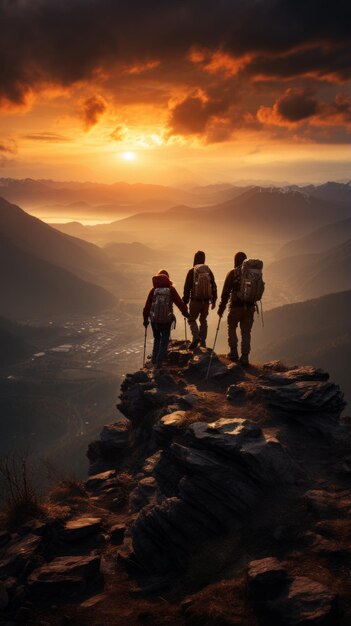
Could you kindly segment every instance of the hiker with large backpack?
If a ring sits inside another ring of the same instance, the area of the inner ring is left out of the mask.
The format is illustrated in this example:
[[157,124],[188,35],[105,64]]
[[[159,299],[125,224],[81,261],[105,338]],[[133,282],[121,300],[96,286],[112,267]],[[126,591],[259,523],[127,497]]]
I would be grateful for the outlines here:
[[[262,271],[263,265],[262,261],[254,259],[247,259],[246,253],[238,252],[234,258],[234,268],[227,275],[223,287],[220,304],[218,310],[218,315],[222,317],[229,299],[228,330],[228,340],[230,351],[228,355],[229,359],[235,362],[239,362],[244,366],[249,366],[249,355],[251,348],[251,332],[254,320],[254,313],[257,308],[257,302],[261,300],[264,290],[265,285],[262,278]],[[241,355],[239,359],[238,348],[237,326],[240,325],[241,335]]]
[[167,351],[172,324],[175,323],[175,317],[173,311],[173,303],[177,306],[184,317],[189,318],[188,310],[169,278],[168,272],[164,269],[159,271],[157,275],[152,278],[153,286],[149,293],[143,312],[143,324],[146,330],[150,319],[154,340],[151,361],[152,364],[160,367],[167,354]]
[[[193,339],[189,347],[190,349],[194,349],[200,344],[205,347],[207,335],[207,318],[209,311],[209,304],[213,310],[216,304],[217,296],[217,288],[214,276],[211,270],[205,263],[205,253],[202,251],[197,251],[194,257],[193,267],[188,271],[184,286],[183,302],[187,305],[190,301],[189,308],[190,315],[188,320]],[[196,322],[199,317],[199,326]]]

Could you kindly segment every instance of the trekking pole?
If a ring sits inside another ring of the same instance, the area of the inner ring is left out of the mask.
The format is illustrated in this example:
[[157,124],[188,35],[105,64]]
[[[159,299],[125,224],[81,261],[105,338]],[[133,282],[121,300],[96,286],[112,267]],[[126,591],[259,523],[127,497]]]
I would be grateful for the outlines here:
[[147,326],[145,327],[144,340],[144,344],[143,361],[143,368],[145,365],[146,355],[146,351],[147,333]]
[[261,313],[262,329],[264,326],[264,321],[263,312],[262,299],[260,302],[261,309]]
[[220,325],[222,317],[220,315],[216,331],[213,347],[211,354],[209,363],[206,375],[206,381],[208,378],[212,362],[214,351],[216,343]]
[[185,338],[186,348],[187,346],[188,341],[187,338],[187,322],[186,318],[184,318],[185,330]]

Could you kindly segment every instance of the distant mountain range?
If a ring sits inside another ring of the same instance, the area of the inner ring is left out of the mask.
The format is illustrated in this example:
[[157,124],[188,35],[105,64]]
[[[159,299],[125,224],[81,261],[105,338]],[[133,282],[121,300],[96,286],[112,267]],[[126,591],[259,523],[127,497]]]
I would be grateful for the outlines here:
[[351,334],[350,319],[351,297],[351,290],[330,294],[323,297],[281,307],[266,312],[264,322],[264,329],[257,322],[254,326],[253,360],[261,362],[273,359],[278,359],[291,364],[307,363],[324,368],[329,372],[334,381],[340,384],[347,396],[348,401],[351,402],[351,380],[350,376]]
[[19,204],[27,210],[34,211],[39,218],[56,219],[60,216],[65,220],[72,219],[114,219],[137,213],[165,211],[180,203],[193,208],[215,206],[234,200],[242,194],[253,189],[261,189],[303,193],[307,197],[314,197],[329,203],[349,203],[351,196],[351,183],[339,183],[331,182],[320,185],[307,185],[303,186],[291,185],[260,185],[244,183],[236,185],[225,183],[210,185],[188,185],[182,188],[148,184],[129,184],[121,182],[110,184],[64,181],[0,178],[0,195],[9,201]]
[[210,204],[214,201],[222,201],[228,198],[228,194],[241,192],[241,188],[232,187],[208,188],[183,189],[167,186],[148,184],[131,184],[120,182],[112,184],[106,184],[85,182],[85,183],[67,181],[63,182],[47,180],[0,178],[0,195],[9,201],[19,204],[27,209],[40,209],[40,214],[69,216],[70,218],[98,216],[102,219],[117,217],[122,214],[155,210],[159,211],[168,209],[176,204],[185,202],[195,206]]
[[351,216],[347,219],[328,224],[317,229],[298,239],[288,242],[276,252],[276,257],[280,258],[297,255],[322,252],[345,242],[351,238]]
[[156,263],[161,264],[162,261],[167,261],[167,255],[162,251],[152,249],[138,242],[126,243],[113,243],[106,244],[103,251],[112,259],[116,262],[121,263],[137,264],[141,265],[145,263]]
[[257,239],[263,236],[272,240],[287,241],[289,237],[305,235],[309,231],[336,220],[350,218],[350,208],[347,204],[327,202],[296,191],[284,191],[275,189],[253,188],[244,192],[230,201],[200,209],[184,205],[178,205],[163,213],[147,213],[139,214],[114,222],[107,226],[97,227],[100,237],[102,232],[113,232],[115,237],[119,233],[127,232],[139,241],[142,234],[152,232],[154,242],[162,236],[172,240],[174,235],[191,238],[194,232],[207,239],[209,234],[213,237],[232,238],[237,234],[253,239]]

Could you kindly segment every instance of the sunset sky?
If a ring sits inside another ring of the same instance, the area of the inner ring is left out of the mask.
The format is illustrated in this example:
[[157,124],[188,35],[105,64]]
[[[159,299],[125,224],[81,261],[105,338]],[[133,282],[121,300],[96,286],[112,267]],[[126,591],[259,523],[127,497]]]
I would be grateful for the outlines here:
[[350,179],[351,99],[351,3],[347,0],[169,0],[0,0],[0,177],[75,180],[145,182],[167,184],[229,182],[244,180],[266,180],[300,182]]

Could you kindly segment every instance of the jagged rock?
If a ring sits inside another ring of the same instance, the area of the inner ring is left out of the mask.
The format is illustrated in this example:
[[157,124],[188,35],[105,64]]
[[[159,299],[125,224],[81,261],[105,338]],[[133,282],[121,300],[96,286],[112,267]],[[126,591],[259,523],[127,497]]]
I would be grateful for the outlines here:
[[346,545],[332,539],[328,539],[318,534],[310,532],[306,532],[304,538],[304,539],[309,548],[310,552],[315,554],[330,555],[349,555],[350,551],[348,541]]
[[49,534],[53,527],[54,523],[50,521],[46,520],[34,519],[35,520],[30,520],[21,526],[20,533],[29,533],[43,537]]
[[179,349],[168,352],[167,358],[170,364],[177,364],[181,367],[186,366],[189,361],[192,357],[192,353],[184,347],[184,349],[182,349],[182,347]]
[[226,394],[227,399],[230,400],[235,400],[244,396],[246,391],[245,387],[246,386],[241,383],[237,383],[239,384],[233,384],[228,387]]
[[198,394],[192,393],[186,393],[182,398],[182,402],[184,402],[191,407],[195,407],[198,403],[200,399],[200,397]]
[[283,385],[290,384],[295,382],[308,381],[327,381],[329,378],[329,374],[320,368],[316,368],[312,366],[302,366],[291,369],[277,373],[264,374],[264,379],[271,383],[271,382],[276,383],[279,385]]
[[273,557],[268,557],[263,559],[252,561],[249,563],[248,572],[248,578],[249,588],[255,602],[260,602],[272,599],[280,595],[287,582],[287,571],[285,565],[277,559]]
[[9,603],[9,597],[7,589],[5,584],[1,581],[0,582],[0,610],[2,610],[6,609]]
[[151,495],[153,496],[157,488],[157,484],[155,479],[150,476],[140,480],[137,486],[131,493],[129,499],[129,504],[130,508],[133,512],[137,512],[144,506],[149,503]]
[[143,395],[143,399],[145,408],[149,410],[161,407],[165,404],[166,398],[165,393],[158,388],[152,388],[152,389],[145,391]]
[[0,548],[1,548],[7,544],[11,539],[11,535],[6,529],[1,531],[0,532]]
[[143,466],[142,470],[144,474],[151,474],[154,472],[156,465],[160,459],[162,453],[160,449],[159,451],[158,451],[154,454],[146,459],[143,465]]
[[138,371],[131,374],[127,373],[124,380],[121,385],[121,390],[122,392],[127,390],[130,386],[136,383],[149,383],[150,379],[149,378],[149,373],[144,369]]
[[305,493],[304,499],[308,506],[318,515],[325,516],[331,513],[334,514],[343,511],[348,513],[351,512],[351,498],[349,492],[334,493],[336,492],[328,492],[324,490],[310,490]]
[[101,518],[93,517],[87,517],[81,516],[68,521],[65,525],[63,530],[61,534],[62,539],[69,542],[78,541],[94,535],[100,531],[101,525]]
[[30,562],[38,552],[40,548],[42,540],[40,536],[29,534],[19,540],[15,540],[5,546],[5,551],[2,553],[0,563],[0,578],[4,578],[10,576],[15,576],[22,571],[28,561]]
[[284,372],[289,370],[290,369],[296,369],[297,366],[290,367],[290,368],[284,364],[279,360],[273,360],[263,364],[262,367],[264,370],[268,370],[280,372]]
[[186,437],[188,441],[202,446],[213,448],[218,451],[224,451],[228,450],[229,454],[238,449],[246,442],[251,442],[261,437],[262,439],[262,429],[248,420],[242,419],[231,419],[221,418],[213,422],[196,422],[190,425],[186,433]]
[[35,594],[53,594],[61,595],[66,593],[70,594],[82,591],[89,582],[97,578],[100,568],[100,556],[95,555],[91,556],[70,556],[58,557],[49,563],[34,571],[28,579],[28,584],[31,592]]
[[116,470],[109,470],[98,474],[93,475],[86,481],[85,485],[87,490],[92,490],[93,491],[101,489],[109,479],[116,477]]
[[331,417],[336,414],[338,415],[344,407],[345,403],[343,394],[340,390],[339,386],[329,382],[312,381],[297,382],[275,387],[262,385],[258,387],[262,392],[267,403],[272,406],[285,412],[293,417],[301,414],[305,415],[317,412],[326,413]]
[[161,446],[169,445],[173,438],[177,433],[179,434],[180,429],[184,422],[186,414],[186,411],[176,411],[162,417],[161,419],[153,428],[156,438],[157,443]]
[[[210,363],[211,357],[210,353],[206,351],[200,353],[194,356],[189,362],[189,370],[197,373],[201,376],[207,376],[208,368]],[[226,365],[220,361],[217,355],[214,354],[212,359],[211,366],[208,377],[211,379],[225,377],[230,371]]]
[[109,531],[110,537],[110,541],[115,545],[120,545],[123,541],[125,534],[127,528],[125,524],[115,524],[115,525],[111,527]]
[[136,383],[132,377],[129,382],[128,386],[122,386],[121,402],[118,405],[119,410],[128,418],[135,421],[142,417],[146,410],[146,404],[144,395],[146,391],[154,389],[154,384],[150,381],[143,383],[137,382]]
[[101,442],[106,450],[111,449],[116,449],[116,450],[125,448],[128,445],[129,435],[131,425],[130,420],[125,418],[121,417],[113,424],[105,426],[104,427],[101,432],[100,437]]
[[80,604],[81,609],[90,609],[93,607],[95,607],[100,604],[105,603],[108,598],[107,594],[103,593],[92,596]]
[[90,473],[94,475],[100,474],[108,470],[121,464],[128,448],[131,424],[130,420],[122,417],[113,424],[105,426],[100,433],[100,439],[89,444],[87,456],[91,464]]
[[287,626],[336,626],[337,622],[336,609],[336,595],[326,586],[318,582],[305,577],[295,577],[292,581],[287,590],[280,597],[268,603],[270,610],[281,619],[283,624]]

